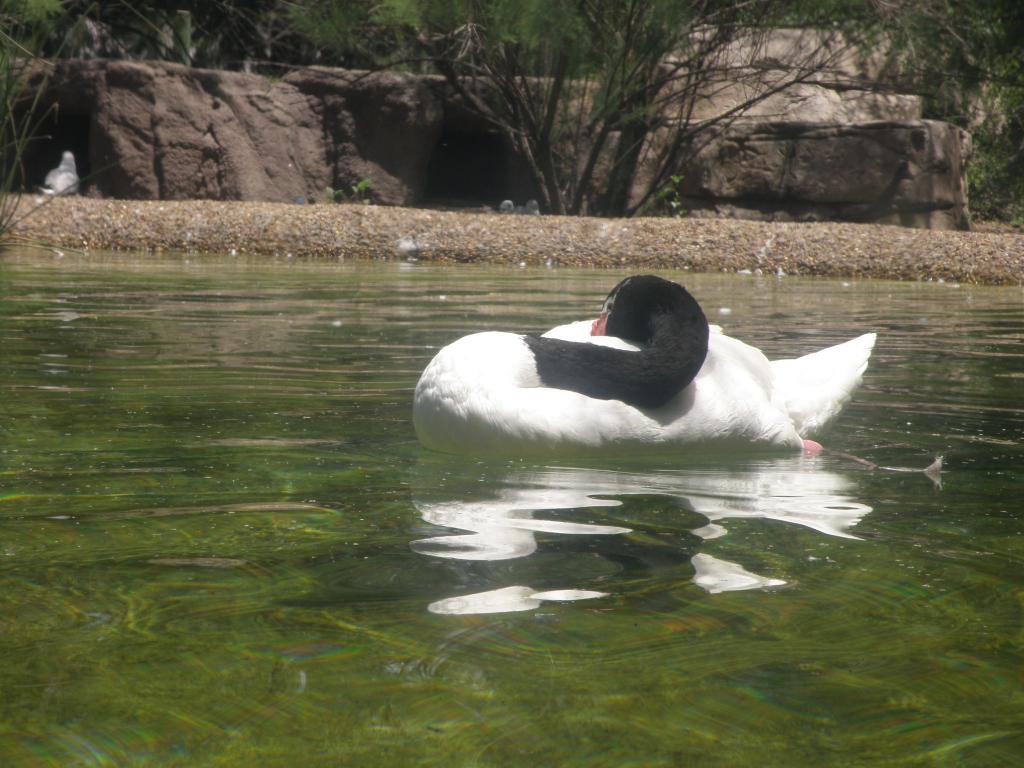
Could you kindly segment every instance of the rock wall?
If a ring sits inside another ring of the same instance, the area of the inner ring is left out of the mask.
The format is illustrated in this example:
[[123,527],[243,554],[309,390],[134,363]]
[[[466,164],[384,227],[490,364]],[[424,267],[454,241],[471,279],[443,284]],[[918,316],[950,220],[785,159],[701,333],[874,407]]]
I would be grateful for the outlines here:
[[[696,102],[694,118],[708,120],[729,112],[758,92],[769,93],[686,158],[680,171],[679,199],[693,214],[787,221],[843,220],[888,223],[935,229],[966,229],[969,225],[965,172],[971,149],[970,135],[950,124],[923,119],[920,96],[898,93],[899,74],[884,45],[866,52],[826,30],[780,29],[757,40],[741,37],[728,53],[723,81],[707,85],[707,95]],[[802,64],[810,73],[806,80],[772,93],[771,89]]]
[[[450,99],[441,79],[392,73],[371,74],[319,68],[294,71],[279,79],[253,74],[192,69],[170,63],[93,60],[58,62],[47,76],[42,104],[57,106],[46,129],[52,139],[35,145],[26,159],[26,186],[38,185],[65,148],[74,150],[88,195],[138,199],[230,199],[292,202],[322,200],[326,186],[346,193],[363,180],[370,182],[369,199],[382,204],[407,205],[438,202],[437,195],[465,198],[469,203],[495,205],[503,198],[527,199],[532,182],[501,137]],[[970,136],[949,124],[921,120],[919,98],[875,91],[860,80],[865,73],[850,67],[773,95],[716,135],[684,162],[678,194],[692,214],[766,219],[875,221],[933,228],[966,228],[968,220],[964,175]],[[729,107],[746,85],[723,86],[697,107],[709,114]],[[779,43],[765,55],[786,59]],[[803,37],[783,40],[789,47],[806,45]]]
[[[232,199],[286,201],[322,198],[325,187],[347,191],[361,180],[370,180],[370,197],[386,204],[411,204],[423,194],[428,163],[441,129],[442,104],[427,80],[394,73],[366,74],[332,70],[309,69],[275,80],[260,75],[193,69],[167,62],[91,61],[59,61],[48,78],[42,103],[57,105],[56,122],[71,119],[87,137],[63,135],[64,142],[84,148],[75,153],[91,173],[85,185],[98,196],[141,199]],[[29,162],[37,176],[45,166],[30,155]],[[61,148],[49,146],[49,155]]]
[[840,124],[791,122],[736,122],[685,162],[679,189],[683,204],[697,215],[733,216],[764,220],[801,221],[837,220],[888,223],[935,229],[968,229],[965,181],[965,159],[970,153],[970,135],[951,124],[928,120]]

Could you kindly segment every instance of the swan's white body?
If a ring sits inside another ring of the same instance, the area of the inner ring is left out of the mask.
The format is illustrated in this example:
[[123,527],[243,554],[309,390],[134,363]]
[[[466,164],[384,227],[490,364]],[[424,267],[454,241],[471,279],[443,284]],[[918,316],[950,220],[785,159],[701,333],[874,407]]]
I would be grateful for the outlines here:
[[[730,337],[712,325],[707,357],[695,379],[666,404],[656,409],[640,409],[617,400],[599,400],[572,391],[542,387],[532,353],[519,334],[483,332],[461,338],[440,350],[420,377],[414,396],[414,425],[421,442],[429,448],[456,454],[522,456],[560,452],[591,453],[681,449],[717,445],[802,450],[804,438],[811,437],[837,415],[860,383],[876,338],[872,333],[797,359],[769,361],[759,350]],[[591,321],[582,321],[554,328],[543,336],[636,350],[635,346],[618,338],[590,335]]]

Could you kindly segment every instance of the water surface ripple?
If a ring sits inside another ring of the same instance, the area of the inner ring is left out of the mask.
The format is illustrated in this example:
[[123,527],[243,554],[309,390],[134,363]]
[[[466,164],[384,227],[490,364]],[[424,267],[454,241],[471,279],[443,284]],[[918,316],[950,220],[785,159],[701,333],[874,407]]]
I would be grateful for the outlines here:
[[65,256],[9,251],[0,263],[0,765],[151,765],[1012,766],[1024,755],[1023,561],[1024,293],[1021,289],[678,273],[715,322],[774,357],[794,356],[874,329],[880,337],[864,386],[823,443],[886,466],[923,467],[938,453],[946,456],[941,486],[918,473],[873,472],[843,457],[745,456],[544,465],[459,459],[430,454],[418,446],[410,422],[412,388],[437,348],[470,330],[537,331],[592,314],[621,273],[383,264],[354,265],[207,257]]

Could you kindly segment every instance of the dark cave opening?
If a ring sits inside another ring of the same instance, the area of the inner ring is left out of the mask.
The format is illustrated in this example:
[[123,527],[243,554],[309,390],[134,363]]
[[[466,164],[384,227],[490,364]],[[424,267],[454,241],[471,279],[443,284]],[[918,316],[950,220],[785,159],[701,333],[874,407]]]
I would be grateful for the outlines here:
[[495,130],[454,130],[446,128],[435,146],[428,166],[427,179],[423,200],[425,204],[456,208],[477,207],[484,205],[496,208],[503,199],[510,199],[521,206],[528,197],[536,197],[525,164],[508,145],[507,141]]
[[81,180],[80,193],[90,184],[89,177],[92,172],[89,149],[91,117],[88,113],[75,113],[51,108],[35,126],[33,139],[29,141],[21,158],[21,167],[16,187],[28,192],[37,192],[44,182],[47,173],[58,165],[65,150],[71,151],[75,157],[77,172]]

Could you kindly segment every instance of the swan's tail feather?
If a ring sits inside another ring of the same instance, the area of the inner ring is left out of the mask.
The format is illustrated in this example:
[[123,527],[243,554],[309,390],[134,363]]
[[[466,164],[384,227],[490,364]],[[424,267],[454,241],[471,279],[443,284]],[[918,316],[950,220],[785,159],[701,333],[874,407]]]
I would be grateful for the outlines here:
[[772,361],[771,365],[774,376],[775,396],[788,412],[798,433],[805,438],[818,433],[840,412],[860,383],[876,340],[876,333],[869,333],[846,342],[796,359]]

